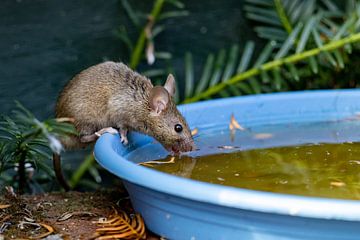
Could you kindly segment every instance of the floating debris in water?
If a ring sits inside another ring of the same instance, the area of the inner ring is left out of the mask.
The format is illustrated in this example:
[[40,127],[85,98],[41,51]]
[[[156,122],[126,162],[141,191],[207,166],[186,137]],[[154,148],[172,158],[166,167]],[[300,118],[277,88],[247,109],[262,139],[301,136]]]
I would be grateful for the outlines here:
[[331,186],[340,187],[346,186],[346,183],[337,181],[334,181],[330,183]]
[[242,131],[243,131],[246,129],[242,127],[237,121],[234,116],[234,114],[231,114],[230,125],[229,123],[230,134],[230,138],[232,142],[234,141],[235,137],[236,129],[238,129]]
[[273,134],[269,133],[259,133],[257,134],[256,134],[252,137],[255,139],[261,140],[268,139],[273,137]]
[[195,128],[191,131],[191,135],[194,136],[197,134],[198,134],[198,128]]
[[242,131],[243,131],[246,129],[240,125],[237,121],[234,116],[234,113],[233,115],[232,113],[230,122],[229,127],[230,130],[238,129]]
[[356,164],[360,165],[360,160],[350,160],[349,163],[352,164]]
[[218,146],[219,149],[227,149],[225,150],[240,148],[237,146],[230,146],[224,145],[226,146]]
[[168,161],[150,161],[138,163],[138,165],[144,166],[153,167],[152,164],[164,164],[175,163],[175,157],[170,157],[172,158]]

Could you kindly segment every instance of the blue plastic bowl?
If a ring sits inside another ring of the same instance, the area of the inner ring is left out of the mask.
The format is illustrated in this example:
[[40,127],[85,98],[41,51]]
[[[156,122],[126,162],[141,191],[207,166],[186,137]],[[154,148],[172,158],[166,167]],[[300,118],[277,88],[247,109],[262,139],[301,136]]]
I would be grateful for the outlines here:
[[[138,134],[132,134],[132,147],[122,147],[118,136],[105,134],[97,141],[94,154],[98,162],[105,168],[122,179],[128,191],[135,210],[142,215],[148,228],[155,233],[170,239],[257,239],[275,240],[294,239],[360,239],[360,201],[308,197],[257,191],[212,184],[183,178],[149,169],[126,159],[137,148],[145,146],[153,141],[150,137]],[[206,128],[218,125],[228,125],[231,113],[241,117],[241,123],[248,127],[256,125],[286,123],[301,123],[323,121],[335,121],[350,117],[360,112],[360,90],[331,90],[329,91],[311,91],[250,96],[207,101],[180,106],[180,110],[186,113],[187,119],[191,127]],[[155,143],[153,151],[158,151]]]

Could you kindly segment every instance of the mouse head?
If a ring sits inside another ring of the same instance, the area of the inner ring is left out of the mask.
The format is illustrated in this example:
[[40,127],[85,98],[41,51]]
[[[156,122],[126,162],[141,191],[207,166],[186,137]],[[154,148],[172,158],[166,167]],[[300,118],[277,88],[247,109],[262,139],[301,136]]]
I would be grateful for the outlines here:
[[172,99],[175,93],[175,78],[170,73],[164,86],[156,86],[151,89],[149,97],[149,106],[150,112],[149,121],[150,119],[149,128],[149,134],[155,138],[169,151],[176,153],[191,151],[195,149],[194,142],[188,125],[184,118],[178,110]]

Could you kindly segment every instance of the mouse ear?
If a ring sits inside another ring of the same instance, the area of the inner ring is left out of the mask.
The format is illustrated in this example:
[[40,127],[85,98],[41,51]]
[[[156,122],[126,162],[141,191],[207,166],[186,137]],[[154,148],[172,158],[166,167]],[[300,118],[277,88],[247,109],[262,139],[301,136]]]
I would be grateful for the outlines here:
[[166,89],[170,95],[170,96],[174,96],[176,87],[175,79],[173,75],[171,74],[168,75],[165,85],[164,86],[165,90]]
[[166,108],[168,104],[170,99],[168,91],[163,87],[161,86],[156,86],[152,88],[149,97],[149,104],[151,109],[151,113],[157,116]]

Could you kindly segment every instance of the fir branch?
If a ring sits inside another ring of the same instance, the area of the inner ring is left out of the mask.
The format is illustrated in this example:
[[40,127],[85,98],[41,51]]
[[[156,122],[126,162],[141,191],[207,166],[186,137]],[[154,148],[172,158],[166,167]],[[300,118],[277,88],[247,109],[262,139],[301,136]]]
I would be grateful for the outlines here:
[[291,33],[293,29],[292,28],[290,21],[287,16],[284,8],[282,2],[281,4],[281,0],[274,0],[274,3],[276,11],[283,26],[289,35]]
[[300,53],[296,53],[287,57],[282,58],[271,61],[263,64],[256,68],[256,67],[234,76],[226,81],[222,82],[210,87],[205,91],[197,95],[190,98],[185,99],[182,103],[187,103],[194,102],[199,100],[208,98],[218,93],[226,87],[230,85],[233,85],[249,78],[259,75],[263,71],[267,71],[271,70],[276,69],[283,66],[283,65],[294,64],[306,59],[316,56],[323,52],[331,52],[343,47],[348,44],[355,43],[360,41],[360,32],[326,44],[322,46],[313,48]]

